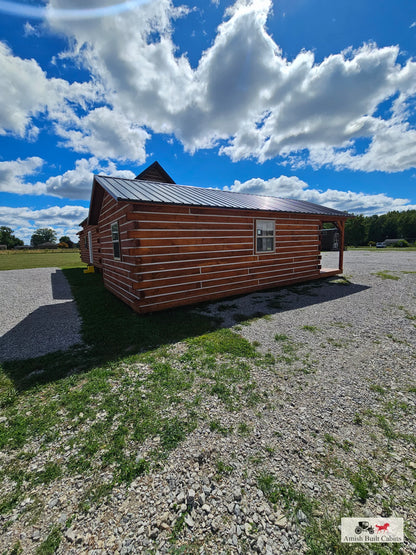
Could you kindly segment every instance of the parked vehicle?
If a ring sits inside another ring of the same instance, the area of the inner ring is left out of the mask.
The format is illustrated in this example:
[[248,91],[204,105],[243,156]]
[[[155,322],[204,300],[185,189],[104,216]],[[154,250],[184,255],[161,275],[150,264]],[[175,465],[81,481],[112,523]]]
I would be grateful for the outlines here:
[[376,248],[386,248],[386,244],[383,242],[377,242],[376,244]]

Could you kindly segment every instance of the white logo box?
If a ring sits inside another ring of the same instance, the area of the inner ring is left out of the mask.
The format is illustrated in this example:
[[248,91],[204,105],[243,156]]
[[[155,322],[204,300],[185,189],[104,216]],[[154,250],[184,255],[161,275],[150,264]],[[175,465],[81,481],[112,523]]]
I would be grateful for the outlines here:
[[403,528],[403,518],[397,517],[391,517],[385,518],[379,517],[375,518],[359,517],[351,517],[347,518],[341,518],[341,543],[400,543],[404,541]]

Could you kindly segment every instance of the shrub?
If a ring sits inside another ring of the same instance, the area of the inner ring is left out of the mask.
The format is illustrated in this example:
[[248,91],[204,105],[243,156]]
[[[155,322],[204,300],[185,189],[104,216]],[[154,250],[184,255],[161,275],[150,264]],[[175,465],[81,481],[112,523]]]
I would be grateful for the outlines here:
[[405,240],[403,239],[399,241],[395,243],[394,243],[393,247],[398,248],[409,247],[409,243]]
[[374,241],[369,241],[368,244],[369,247],[374,247],[376,246],[376,242]]

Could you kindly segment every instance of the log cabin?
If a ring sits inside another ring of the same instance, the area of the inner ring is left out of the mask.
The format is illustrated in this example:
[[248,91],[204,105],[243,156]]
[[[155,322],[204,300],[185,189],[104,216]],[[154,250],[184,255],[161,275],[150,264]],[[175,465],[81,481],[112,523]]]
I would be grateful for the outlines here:
[[[218,299],[340,274],[343,270],[344,226],[349,214],[305,201],[263,196],[176,184],[159,163],[155,162],[134,179],[128,179],[98,175],[94,176],[88,217],[81,223],[80,240],[82,260],[102,273],[105,287],[139,313],[152,312],[183,305]],[[332,222],[339,231],[339,262],[337,268],[321,268],[321,235],[324,223]]]

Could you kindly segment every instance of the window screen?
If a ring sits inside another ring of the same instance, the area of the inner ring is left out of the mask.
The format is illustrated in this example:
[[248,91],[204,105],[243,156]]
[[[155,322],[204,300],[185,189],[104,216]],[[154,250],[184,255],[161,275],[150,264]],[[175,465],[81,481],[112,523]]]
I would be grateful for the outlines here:
[[275,248],[275,220],[256,220],[256,252],[274,252]]

